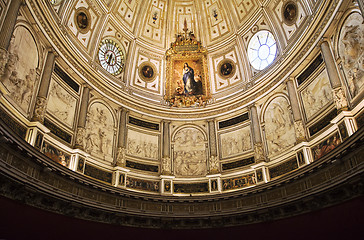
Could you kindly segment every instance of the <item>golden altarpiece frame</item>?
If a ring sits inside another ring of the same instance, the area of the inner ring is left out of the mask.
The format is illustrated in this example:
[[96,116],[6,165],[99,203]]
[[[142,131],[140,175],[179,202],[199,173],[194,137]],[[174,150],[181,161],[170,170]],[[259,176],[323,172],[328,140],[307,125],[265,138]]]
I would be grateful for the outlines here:
[[167,50],[166,55],[167,66],[166,69],[166,92],[164,98],[172,107],[201,107],[206,105],[207,101],[211,98],[210,91],[210,85],[208,76],[207,57],[207,52],[205,48],[201,46],[201,42],[196,40],[194,33],[192,31],[188,32],[187,25],[185,21],[184,33],[177,34],[175,42],[171,43],[171,47]]

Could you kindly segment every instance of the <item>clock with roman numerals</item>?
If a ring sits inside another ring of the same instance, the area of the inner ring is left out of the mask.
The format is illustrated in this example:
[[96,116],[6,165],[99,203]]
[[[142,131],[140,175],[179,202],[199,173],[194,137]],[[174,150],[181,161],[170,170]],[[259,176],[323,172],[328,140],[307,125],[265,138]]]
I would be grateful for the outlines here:
[[111,39],[104,39],[100,44],[99,51],[99,55],[98,53],[100,63],[103,68],[107,71],[113,75],[117,75],[121,73],[124,67],[124,54],[122,50],[118,45],[116,42]]

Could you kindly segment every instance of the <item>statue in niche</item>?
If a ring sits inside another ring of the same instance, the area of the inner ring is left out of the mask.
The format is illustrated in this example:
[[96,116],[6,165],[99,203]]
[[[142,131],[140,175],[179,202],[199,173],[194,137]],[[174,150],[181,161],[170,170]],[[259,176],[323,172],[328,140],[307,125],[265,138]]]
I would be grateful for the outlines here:
[[346,76],[348,83],[350,92],[352,96],[356,96],[360,92],[363,87],[364,83],[364,27],[363,20],[362,16],[358,13],[354,13],[349,16],[344,25],[341,31],[339,45],[339,50],[340,54],[343,59],[344,72]]

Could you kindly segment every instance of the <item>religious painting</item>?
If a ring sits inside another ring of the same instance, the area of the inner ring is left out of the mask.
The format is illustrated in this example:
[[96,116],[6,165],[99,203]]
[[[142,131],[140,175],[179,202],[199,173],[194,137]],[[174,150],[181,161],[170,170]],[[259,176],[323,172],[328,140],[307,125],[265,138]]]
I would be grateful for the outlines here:
[[217,67],[218,71],[218,74],[221,78],[226,79],[231,77],[235,74],[236,70],[235,64],[232,60],[228,59],[221,60]]
[[66,167],[68,167],[70,162],[70,155],[66,154],[60,150],[47,143],[44,142],[43,145],[42,150],[44,154],[52,160]]
[[207,53],[205,49],[201,47],[201,43],[195,39],[195,35],[191,32],[187,33],[187,24],[185,21],[185,33],[178,34],[175,42],[171,44],[171,48],[167,52],[167,64],[166,91],[165,100],[173,107],[200,107],[205,105],[210,97],[210,88],[208,76],[207,61]]
[[325,140],[319,144],[313,147],[312,150],[314,160],[317,160],[325,155],[337,147],[341,142],[340,137],[338,132],[332,136]]

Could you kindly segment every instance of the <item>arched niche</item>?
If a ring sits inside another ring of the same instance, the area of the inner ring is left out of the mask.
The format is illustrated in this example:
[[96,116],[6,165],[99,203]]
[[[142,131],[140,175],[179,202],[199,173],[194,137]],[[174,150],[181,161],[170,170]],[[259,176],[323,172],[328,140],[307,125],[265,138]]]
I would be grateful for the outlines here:
[[295,136],[295,132],[292,114],[291,113],[289,101],[286,95],[281,94],[273,96],[271,99],[269,99],[263,108],[262,121],[263,123],[266,142],[268,152],[268,156],[272,156],[280,154],[281,152],[294,145],[296,140]]
[[9,96],[24,113],[28,114],[30,105],[34,91],[36,87],[35,84],[38,77],[37,74],[37,70],[39,67],[39,51],[34,36],[25,24],[21,23],[15,27],[8,50],[8,58],[4,74],[1,79],[2,82],[9,92]]
[[361,14],[357,11],[354,11],[347,15],[340,28],[338,38],[337,45],[338,53],[342,61],[342,67],[344,76],[351,98],[353,98],[359,94],[363,90],[364,86],[364,20]]
[[194,125],[186,125],[177,129],[172,135],[172,149],[173,167],[173,171],[176,176],[190,177],[194,177],[205,176],[208,171],[207,161],[208,157],[207,140],[207,136],[205,132],[199,127]]
[[85,151],[89,153],[93,156],[106,161],[112,164],[113,158],[113,151],[115,139],[115,117],[112,111],[105,103],[98,101],[94,101],[89,105],[86,122],[86,130],[85,137],[84,141]]

